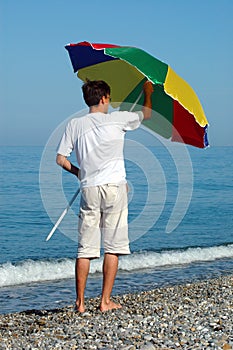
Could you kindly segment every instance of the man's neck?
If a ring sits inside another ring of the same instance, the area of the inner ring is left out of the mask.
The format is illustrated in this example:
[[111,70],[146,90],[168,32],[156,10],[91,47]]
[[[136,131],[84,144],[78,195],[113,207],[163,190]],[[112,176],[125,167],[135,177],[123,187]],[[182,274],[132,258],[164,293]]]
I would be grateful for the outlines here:
[[89,107],[89,113],[102,113],[107,114],[108,112],[109,102],[109,98],[103,96],[100,100],[99,104],[98,105],[94,105]]
[[100,105],[96,105],[98,106],[91,106],[89,109],[89,113],[106,113],[106,110],[105,112],[104,106]]

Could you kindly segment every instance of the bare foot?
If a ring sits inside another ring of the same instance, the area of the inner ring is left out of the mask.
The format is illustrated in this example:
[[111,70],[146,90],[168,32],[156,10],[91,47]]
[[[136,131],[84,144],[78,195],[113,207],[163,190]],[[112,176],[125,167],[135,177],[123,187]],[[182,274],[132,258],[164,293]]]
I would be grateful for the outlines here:
[[104,302],[102,301],[100,305],[100,311],[103,312],[115,309],[119,309],[123,307],[119,304],[117,304],[110,300],[109,302]]
[[81,313],[85,312],[85,308],[84,304],[80,303],[77,301],[76,302],[76,311],[79,311]]

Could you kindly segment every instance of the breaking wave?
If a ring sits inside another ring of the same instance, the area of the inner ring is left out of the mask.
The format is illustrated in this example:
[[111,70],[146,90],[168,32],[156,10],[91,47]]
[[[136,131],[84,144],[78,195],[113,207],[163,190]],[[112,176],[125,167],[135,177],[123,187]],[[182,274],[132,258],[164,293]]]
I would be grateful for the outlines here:
[[[204,248],[188,248],[184,250],[173,250],[157,252],[149,251],[135,252],[128,256],[121,257],[119,264],[119,270],[127,272],[136,272],[142,269],[149,269],[150,272],[153,268],[159,269],[165,267],[180,266],[203,261],[212,261],[218,259],[233,258],[233,244]],[[0,287],[11,286],[36,282],[40,282],[74,278],[75,272],[75,259],[68,259],[34,260],[26,260],[15,264],[8,262],[0,265]],[[103,257],[100,258],[91,262],[90,274],[102,273],[102,263]]]

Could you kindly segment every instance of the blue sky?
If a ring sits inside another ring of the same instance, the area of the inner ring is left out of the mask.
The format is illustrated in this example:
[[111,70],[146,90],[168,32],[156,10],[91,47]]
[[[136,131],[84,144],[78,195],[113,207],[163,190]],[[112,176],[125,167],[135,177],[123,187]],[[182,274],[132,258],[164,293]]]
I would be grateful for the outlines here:
[[233,145],[232,137],[233,125],[233,72],[232,68],[233,56],[232,38],[233,34],[233,0],[227,0],[150,0],[146,1],[128,0],[121,0],[106,2],[97,1],[61,0],[52,1],[46,0],[35,1],[29,0],[0,0],[0,92],[1,116],[0,145],[45,145],[51,133],[62,121],[79,110],[85,108],[80,89],[81,83],[73,72],[65,47],[66,43],[84,41],[109,43],[139,47],[167,63],[192,86],[201,101],[210,125],[209,136],[211,145]]

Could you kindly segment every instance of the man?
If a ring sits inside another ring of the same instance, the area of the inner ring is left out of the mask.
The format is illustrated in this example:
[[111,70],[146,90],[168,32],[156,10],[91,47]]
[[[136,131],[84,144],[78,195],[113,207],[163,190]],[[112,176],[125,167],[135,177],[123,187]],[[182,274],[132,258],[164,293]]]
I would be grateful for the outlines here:
[[[76,262],[76,290],[77,294],[76,307],[79,312],[85,312],[84,295],[91,260],[100,256],[101,235],[104,249],[103,274],[103,283],[100,310],[105,311],[122,307],[110,299],[118,267],[118,255],[129,254],[128,225],[127,185],[123,155],[124,137],[126,131],[138,128],[143,119],[149,119],[151,115],[151,95],[153,91],[153,86],[148,80],[144,85],[144,104],[141,112],[116,112],[108,113],[110,98],[110,88],[105,81],[89,81],[82,86],[84,100],[89,107],[89,114],[81,118],[76,118],[70,121],[67,126],[57,151],[57,163],[67,171],[77,176],[80,181],[82,194],[80,203],[78,251]],[[70,163],[67,158],[73,150],[75,150],[79,168]]]

